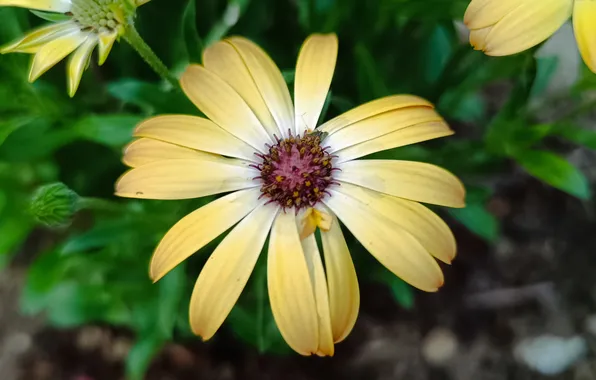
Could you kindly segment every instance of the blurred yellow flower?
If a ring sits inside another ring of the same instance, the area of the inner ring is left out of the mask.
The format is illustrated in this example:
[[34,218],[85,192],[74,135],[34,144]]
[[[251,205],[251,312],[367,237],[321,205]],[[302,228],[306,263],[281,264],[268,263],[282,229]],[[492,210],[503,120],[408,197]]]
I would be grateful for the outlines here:
[[99,65],[104,63],[115,41],[124,31],[125,27],[134,13],[136,8],[150,0],[0,0],[0,6],[13,6],[27,8],[38,11],[51,12],[55,15],[48,16],[40,15],[57,21],[33,31],[22,38],[10,44],[0,48],[0,53],[24,53],[35,54],[29,76],[29,81],[33,82],[57,63],[73,52],[68,63],[67,72],[69,96],[73,97],[79,86],[83,71],[87,68],[92,51],[98,46],[99,50]]
[[[417,202],[423,202],[453,207],[463,207],[465,191],[460,181],[444,169],[425,163],[391,160],[355,160],[372,153],[449,135],[454,133],[426,100],[410,95],[389,96],[364,104],[317,127],[335,69],[338,47],[337,36],[314,34],[302,46],[297,62],[293,102],[281,72],[266,53],[248,39],[234,37],[216,43],[204,51],[203,65],[190,65],[182,76],[181,85],[185,93],[208,118],[180,115],[158,116],[142,122],[133,134],[138,138],[126,148],[123,161],[132,168],[117,181],[116,194],[123,197],[151,199],[188,199],[223,193],[230,193],[185,216],[165,236],[156,249],[150,265],[150,276],[156,281],[219,235],[232,228],[207,261],[195,285],[190,306],[190,321],[193,331],[204,339],[211,338],[226,318],[246,284],[268,236],[268,292],[275,321],[288,344],[300,354],[334,355],[334,343],[342,341],[353,328],[359,309],[359,289],[354,266],[338,220],[342,222],[373,256],[395,274],[419,289],[434,292],[443,284],[443,273],[434,258],[450,264],[456,253],[455,240],[447,225],[435,214]],[[317,228],[321,233],[323,260],[314,233]]]
[[475,49],[484,51],[487,55],[500,56],[514,54],[532,47],[544,41],[555,32],[573,15],[573,24],[576,38],[583,60],[592,71],[596,73],[596,1],[592,0],[472,0],[465,14],[464,21],[471,31],[470,42]]

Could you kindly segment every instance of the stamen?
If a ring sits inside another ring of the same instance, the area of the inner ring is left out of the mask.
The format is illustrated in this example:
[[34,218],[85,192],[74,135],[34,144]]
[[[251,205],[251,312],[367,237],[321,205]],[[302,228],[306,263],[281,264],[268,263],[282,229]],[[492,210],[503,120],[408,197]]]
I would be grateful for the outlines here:
[[260,176],[255,178],[262,180],[261,193],[270,199],[267,203],[276,202],[285,210],[292,207],[298,210],[307,207],[313,207],[328,193],[325,189],[334,182],[332,175],[334,169],[332,165],[332,158],[327,149],[321,147],[321,136],[316,132],[295,135],[288,129],[288,138],[281,139],[274,135],[276,144],[266,146],[268,154],[254,153],[263,161],[257,167],[260,172]]

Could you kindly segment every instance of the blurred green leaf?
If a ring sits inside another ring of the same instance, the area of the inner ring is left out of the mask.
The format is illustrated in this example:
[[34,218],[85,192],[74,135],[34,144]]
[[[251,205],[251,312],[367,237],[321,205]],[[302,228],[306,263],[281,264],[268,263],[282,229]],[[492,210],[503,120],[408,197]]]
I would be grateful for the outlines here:
[[152,115],[157,113],[188,114],[193,115],[198,113],[197,109],[183,93],[179,91],[169,91],[164,90],[159,86],[154,84],[133,79],[122,79],[122,80],[108,84],[108,92],[114,97],[122,101],[139,107],[145,115]]
[[189,62],[194,63],[202,63],[202,56],[203,44],[197,29],[196,8],[196,0],[188,0],[188,4],[184,12],[183,19],[183,28],[186,46],[189,58]]
[[105,115],[93,115],[87,116],[79,120],[73,127],[83,138],[102,144],[113,147],[121,147],[128,143],[132,140],[132,133],[137,124],[143,119],[140,116],[127,114],[110,114]]
[[389,285],[393,296],[397,302],[402,307],[407,310],[412,310],[414,306],[414,296],[412,287],[406,283],[398,277],[394,275]]
[[589,130],[577,127],[578,126],[567,124],[557,125],[551,126],[554,128],[554,132],[560,136],[570,141],[575,143],[586,147],[593,150],[596,150],[596,131]]
[[33,119],[32,117],[23,116],[21,117],[16,117],[5,120],[0,121],[0,144],[1,146],[11,133],[20,128],[30,123]]
[[591,194],[589,184],[584,174],[564,159],[550,152],[534,150],[523,150],[513,154],[516,160],[529,174],[557,188],[581,199],[587,200]]
[[536,58],[536,75],[531,92],[531,98],[537,98],[546,91],[554,73],[556,72],[558,65],[558,58],[555,56],[550,56],[546,57],[540,57]]
[[141,335],[138,339],[135,345],[131,349],[126,361],[126,372],[128,380],[143,380],[145,373],[149,367],[151,360],[165,343],[163,339],[157,336],[151,335]]
[[489,242],[495,242],[499,236],[499,222],[486,208],[484,204],[476,201],[469,201],[464,209],[449,209],[449,214],[465,226],[472,232]]
[[184,269],[184,265],[182,263],[165,276],[159,283],[159,298],[158,302],[159,306],[157,311],[158,325],[158,333],[165,339],[171,339],[174,327],[175,326],[184,293],[185,282],[187,279]]

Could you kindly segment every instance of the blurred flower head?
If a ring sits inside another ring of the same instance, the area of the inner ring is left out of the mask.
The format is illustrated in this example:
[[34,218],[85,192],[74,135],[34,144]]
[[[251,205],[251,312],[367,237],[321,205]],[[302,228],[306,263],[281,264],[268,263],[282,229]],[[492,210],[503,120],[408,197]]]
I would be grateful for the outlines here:
[[28,8],[34,11],[37,15],[54,23],[37,29],[20,39],[0,48],[0,53],[24,53],[35,54],[30,70],[29,81],[33,82],[57,63],[72,53],[68,62],[67,73],[69,95],[73,97],[79,86],[83,72],[88,66],[92,52],[97,46],[99,54],[98,61],[100,66],[105,62],[114,43],[123,32],[135,13],[135,8],[150,0],[0,0],[0,6],[14,6]]
[[62,183],[58,182],[42,186],[37,189],[32,197],[30,205],[30,212],[39,223],[51,228],[60,228],[70,225],[72,218],[78,210],[78,204],[79,198],[78,194]]
[[[404,95],[390,96],[367,103],[318,126],[335,69],[338,47],[337,36],[316,34],[309,37],[301,47],[295,74],[294,103],[280,71],[268,55],[254,43],[242,37],[232,37],[214,44],[204,51],[203,64],[189,66],[180,80],[184,92],[209,119],[182,115],[158,116],[142,122],[133,134],[138,138],[126,148],[123,160],[132,169],[123,175],[116,184],[116,194],[123,197],[151,199],[188,199],[223,193],[227,194],[184,217],[165,236],[156,249],[150,265],[150,276],[157,281],[184,260],[230,228],[230,232],[217,247],[204,267],[195,285],[190,306],[190,321],[193,331],[204,339],[211,338],[224,321],[246,285],[268,236],[267,281],[271,307],[277,325],[286,342],[301,355],[334,355],[334,343],[342,341],[351,331],[359,310],[359,289],[354,266],[339,221],[343,223],[371,254],[395,274],[419,289],[434,292],[443,284],[443,274],[435,258],[448,263],[455,257],[455,240],[447,225],[435,214],[418,202],[454,207],[464,207],[464,189],[460,181],[445,169],[419,162],[359,159],[372,153],[449,135],[453,133],[429,102],[416,96]],[[315,236],[318,229],[323,244],[320,248]]]
[[596,73],[596,2],[592,0],[472,0],[465,14],[464,21],[470,30],[470,42],[475,49],[484,51],[487,55],[500,56],[514,54],[530,48],[544,41],[554,33],[572,16],[575,34],[580,52],[586,64],[592,71]]

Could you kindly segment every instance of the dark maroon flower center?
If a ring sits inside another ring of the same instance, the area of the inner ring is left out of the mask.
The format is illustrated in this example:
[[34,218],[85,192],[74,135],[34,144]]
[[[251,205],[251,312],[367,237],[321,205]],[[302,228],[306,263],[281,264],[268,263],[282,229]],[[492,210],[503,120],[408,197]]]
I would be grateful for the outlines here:
[[314,205],[323,198],[327,187],[334,182],[331,174],[335,170],[332,165],[332,157],[328,152],[328,147],[321,147],[321,141],[322,133],[307,133],[303,136],[292,136],[281,140],[276,137],[277,143],[271,146],[267,145],[268,153],[263,155],[256,155],[263,160],[260,164],[255,166],[261,173],[260,178],[263,182],[261,189],[262,195],[270,198],[270,202],[278,202],[283,208],[294,207],[298,209]]

